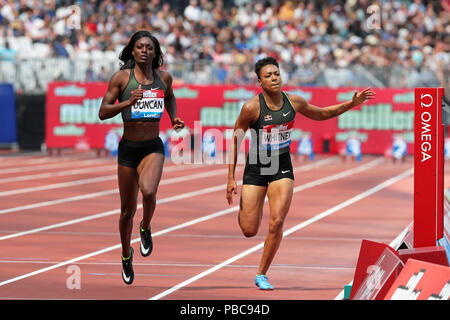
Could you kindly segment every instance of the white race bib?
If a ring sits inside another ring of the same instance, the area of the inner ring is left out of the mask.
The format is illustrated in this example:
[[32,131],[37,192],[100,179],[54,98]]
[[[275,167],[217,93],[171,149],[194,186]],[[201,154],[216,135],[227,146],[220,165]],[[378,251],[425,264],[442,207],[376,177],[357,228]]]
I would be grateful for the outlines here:
[[263,149],[270,150],[278,150],[290,146],[291,142],[291,137],[294,121],[287,122],[288,123],[280,125],[270,125],[264,126],[261,138],[261,145]]
[[143,90],[143,98],[137,101],[135,105],[131,106],[131,118],[136,119],[142,119],[149,118],[160,119],[164,111],[164,91],[160,89],[152,89],[148,90]]

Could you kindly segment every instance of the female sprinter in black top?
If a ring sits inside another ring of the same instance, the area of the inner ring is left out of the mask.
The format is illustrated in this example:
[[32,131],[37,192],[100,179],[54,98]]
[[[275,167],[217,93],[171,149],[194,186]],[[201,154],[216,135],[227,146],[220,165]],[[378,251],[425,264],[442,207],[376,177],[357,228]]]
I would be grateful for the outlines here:
[[141,191],[143,198],[143,218],[140,224],[140,234],[141,238],[140,251],[143,256],[148,256],[151,252],[153,247],[150,228],[150,223],[155,209],[157,189],[161,178],[164,161],[164,146],[159,136],[159,122],[165,108],[169,114],[174,130],[184,129],[184,122],[177,115],[177,109],[176,100],[173,92],[171,75],[167,72],[159,70],[163,63],[163,58],[159,41],[147,31],[138,31],[131,38],[119,57],[124,64],[110,79],[107,91],[103,98],[99,112],[99,118],[103,120],[113,117],[121,113],[124,127],[123,136],[119,144],[118,153],[118,180],[121,203],[121,210],[119,226],[122,248],[122,278],[126,284],[131,284],[135,278],[132,264],[133,256],[133,249],[130,244],[133,224],[133,218],[137,208],[138,191]]
[[281,90],[282,84],[278,62],[272,56],[256,61],[255,70],[262,92],[245,103],[235,124],[231,148],[228,180],[226,198],[231,205],[233,194],[237,194],[237,187],[235,179],[235,172],[237,156],[237,151],[246,131],[250,128],[252,135],[252,147],[249,151],[244,172],[238,219],[241,230],[246,237],[251,237],[257,234],[261,221],[265,196],[267,195],[270,209],[269,230],[266,236],[263,252],[255,279],[256,286],[263,290],[271,290],[275,288],[269,283],[266,274],[282,240],[284,221],[289,210],[293,194],[294,177],[290,154],[291,133],[296,113],[314,120],[325,120],[336,117],[370,99],[375,98],[375,92],[368,88],[360,92],[355,92],[351,100],[340,104],[321,108],[310,104],[300,96],[288,94]]

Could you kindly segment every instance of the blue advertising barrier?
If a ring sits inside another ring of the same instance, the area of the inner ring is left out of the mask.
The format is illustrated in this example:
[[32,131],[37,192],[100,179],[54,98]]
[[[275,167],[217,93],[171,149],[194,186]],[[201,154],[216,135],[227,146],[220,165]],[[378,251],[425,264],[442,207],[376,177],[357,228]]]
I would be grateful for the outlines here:
[[15,97],[14,92],[13,85],[9,84],[0,84],[0,144],[16,143],[17,141],[16,113],[15,110]]

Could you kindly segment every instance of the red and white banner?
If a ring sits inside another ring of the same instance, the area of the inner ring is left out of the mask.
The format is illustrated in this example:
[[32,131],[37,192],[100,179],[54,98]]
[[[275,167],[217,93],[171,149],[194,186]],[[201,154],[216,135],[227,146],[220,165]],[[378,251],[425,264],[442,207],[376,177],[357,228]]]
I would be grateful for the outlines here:
[[415,126],[414,175],[414,248],[431,246],[435,246],[438,240],[443,237],[443,218],[444,192],[443,188],[444,152],[444,127],[442,123],[442,104],[443,88],[415,88]]
[[362,242],[353,280],[353,283],[350,295],[350,300],[382,300],[400,272],[403,266],[403,263],[395,250],[386,244],[363,239]]
[[397,278],[389,290],[385,297],[385,300],[450,300],[450,268],[448,267],[417,260],[413,259],[409,259]]
[[[392,138],[394,134],[401,134],[408,143],[408,153],[413,154],[414,131],[414,89],[376,89],[376,99],[370,101],[349,111],[337,118],[319,122],[297,115],[291,134],[291,151],[295,153],[301,136],[310,133],[315,153],[322,153],[326,144],[329,152],[336,153],[343,148],[348,137],[356,136],[361,140],[361,153],[382,154],[392,146]],[[98,119],[98,112],[101,101],[107,89],[107,83],[52,82],[48,84],[46,122],[46,144],[48,148],[61,147],[74,147],[78,144],[86,144],[93,148],[104,148],[106,134],[111,131],[117,131],[120,135],[122,122],[120,114],[112,119],[102,121]],[[195,121],[201,121],[203,130],[213,128],[221,130],[232,129],[238,116],[243,103],[259,93],[261,89],[254,86],[234,86],[213,85],[209,86],[191,85],[174,85],[174,90],[177,100],[178,114],[185,122],[186,126],[192,130]],[[351,99],[355,90],[361,90],[361,88],[342,88],[338,89],[286,87],[282,88],[286,93],[301,95],[311,104],[321,107],[338,104]],[[161,131],[165,132],[172,128],[168,116],[165,111],[160,124]],[[224,133],[225,139],[230,138]]]

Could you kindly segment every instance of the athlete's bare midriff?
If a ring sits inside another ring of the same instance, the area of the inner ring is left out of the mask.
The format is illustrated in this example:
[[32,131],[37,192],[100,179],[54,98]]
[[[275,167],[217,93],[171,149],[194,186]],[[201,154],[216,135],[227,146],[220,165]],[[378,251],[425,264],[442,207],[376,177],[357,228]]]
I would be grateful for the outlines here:
[[159,122],[144,122],[138,121],[140,122],[124,122],[123,125],[124,130],[123,135],[124,138],[129,140],[136,141],[141,141],[150,140],[155,138],[159,136]]

